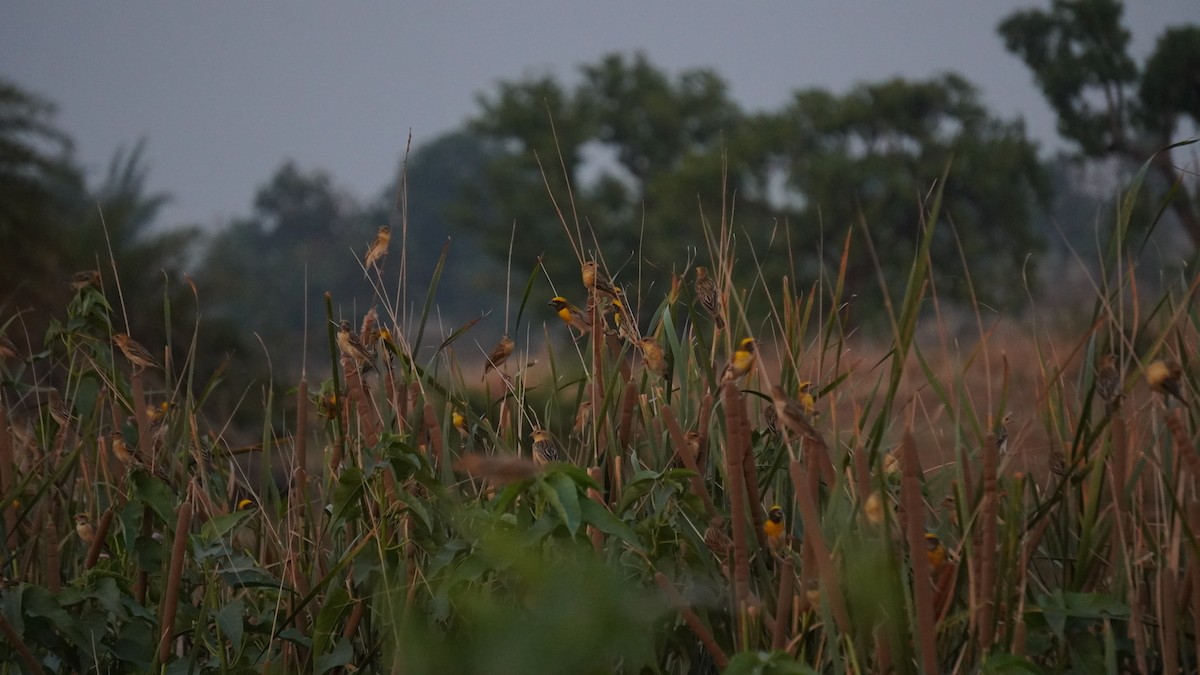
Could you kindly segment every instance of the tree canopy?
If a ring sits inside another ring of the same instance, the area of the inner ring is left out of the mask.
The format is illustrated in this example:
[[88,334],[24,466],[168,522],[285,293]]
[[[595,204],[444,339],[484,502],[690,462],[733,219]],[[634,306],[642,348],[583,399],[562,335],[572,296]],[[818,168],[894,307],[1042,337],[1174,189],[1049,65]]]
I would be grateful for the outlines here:
[[1017,11],[1002,21],[998,29],[1007,49],[1025,62],[1058,118],[1058,131],[1064,138],[1074,142],[1082,156],[1094,158],[1114,156],[1140,164],[1156,153],[1154,167],[1164,182],[1178,191],[1171,204],[1194,247],[1200,247],[1200,217],[1183,172],[1175,165],[1170,152],[1160,152],[1173,142],[1182,122],[1200,126],[1200,26],[1171,27],[1160,36],[1152,54],[1141,67],[1129,53],[1130,33],[1122,23],[1123,5],[1117,0],[1054,0],[1048,10],[1036,9]]
[[[818,89],[799,90],[782,110],[746,114],[730,97],[726,83],[712,70],[696,69],[669,76],[640,54],[630,57],[615,54],[581,67],[573,88],[548,74],[500,83],[494,92],[479,97],[480,111],[469,126],[490,144],[484,181],[473,194],[475,203],[492,205],[485,216],[467,213],[462,220],[479,231],[493,253],[508,250],[510,222],[518,227],[517,263],[525,266],[541,255],[555,283],[576,283],[578,263],[556,208],[570,229],[577,217],[583,225],[583,256],[598,249],[614,272],[632,262],[640,273],[665,282],[666,271],[690,257],[709,258],[701,218],[713,224],[732,212],[742,264],[735,267],[740,285],[754,282],[753,256],[767,272],[813,274],[824,257],[840,255],[842,233],[864,222],[881,253],[885,274],[906,269],[920,231],[921,198],[950,166],[946,193],[949,228],[936,250],[956,262],[958,241],[969,256],[986,251],[985,262],[972,271],[988,280],[1009,278],[1039,243],[1030,225],[1034,208],[1049,192],[1034,147],[1021,124],[990,116],[971,83],[954,74],[917,82],[900,79],[860,85],[841,95]],[[856,260],[850,281],[869,296],[878,291],[870,261]],[[1009,283],[983,284],[994,301],[1012,300],[1022,290]],[[943,265],[941,274],[948,280],[962,275]],[[946,288],[961,297],[964,289],[952,282]]]

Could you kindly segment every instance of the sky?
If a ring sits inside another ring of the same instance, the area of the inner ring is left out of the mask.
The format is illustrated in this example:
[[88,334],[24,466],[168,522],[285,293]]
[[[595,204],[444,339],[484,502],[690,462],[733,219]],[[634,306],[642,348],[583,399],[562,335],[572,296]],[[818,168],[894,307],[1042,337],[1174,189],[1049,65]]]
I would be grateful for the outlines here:
[[[549,71],[565,79],[609,53],[643,51],[653,64],[672,73],[695,67],[712,68],[730,84],[733,98],[748,111],[778,109],[797,88],[822,87],[840,93],[857,83],[894,77],[927,78],[948,70],[958,71],[979,87],[990,110],[1005,118],[1024,117],[1029,133],[1047,152],[1061,147],[1053,117],[1023,63],[1005,51],[995,29],[1001,19],[1017,9],[1049,5],[1028,0],[951,1],[805,0],[748,2],[612,0],[569,4],[544,0],[404,2],[373,0],[342,2],[107,0],[103,2],[5,0],[0,9],[0,75],[58,104],[57,125],[75,139],[77,158],[97,182],[114,152],[146,138],[150,188],[174,196],[162,217],[164,226],[191,224],[216,226],[250,212],[254,193],[287,158],[307,169],[326,169],[337,185],[363,200],[374,198],[394,176],[410,133],[415,147],[453,129],[478,112],[476,95],[493,91],[497,82]],[[1200,22],[1198,0],[1142,0],[1125,8],[1135,55],[1144,58],[1165,26]]]

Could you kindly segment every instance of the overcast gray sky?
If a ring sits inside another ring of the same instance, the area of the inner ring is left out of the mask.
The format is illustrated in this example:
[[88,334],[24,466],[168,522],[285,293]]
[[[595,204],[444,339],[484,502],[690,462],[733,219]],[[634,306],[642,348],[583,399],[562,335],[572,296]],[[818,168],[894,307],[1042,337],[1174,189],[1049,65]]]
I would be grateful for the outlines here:
[[[176,199],[164,214],[167,225],[189,222],[211,225],[249,211],[254,192],[286,158],[331,171],[337,183],[363,198],[373,197],[393,176],[410,128],[416,146],[456,126],[476,112],[474,95],[491,89],[496,81],[548,69],[564,76],[612,51],[645,50],[653,64],[673,72],[692,67],[712,67],[727,80],[738,103],[751,110],[778,108],[798,88],[818,86],[841,92],[854,83],[900,76],[920,79],[952,68],[982,88],[986,104],[1005,117],[1024,116],[1031,134],[1047,147],[1058,147],[1052,117],[1022,63],[1005,52],[994,28],[1013,9],[1049,3],[1007,0],[971,1],[672,2],[611,0],[577,3],[524,0],[509,2],[285,2],[281,0],[200,2],[5,0],[0,10],[0,74],[60,104],[59,126],[76,139],[78,159],[97,177],[117,148],[147,137],[151,188],[170,192]],[[1200,22],[1200,0],[1148,0],[1131,3],[1125,13],[1139,58],[1149,52],[1164,25]]]

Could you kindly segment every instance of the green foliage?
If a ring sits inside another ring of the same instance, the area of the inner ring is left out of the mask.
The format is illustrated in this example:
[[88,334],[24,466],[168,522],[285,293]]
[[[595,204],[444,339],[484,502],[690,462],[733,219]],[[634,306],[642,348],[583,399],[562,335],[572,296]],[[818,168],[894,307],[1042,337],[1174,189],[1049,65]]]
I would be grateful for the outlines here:
[[[936,246],[935,255],[953,256],[956,244],[951,228],[972,259],[987,261],[972,270],[988,302],[1010,303],[1021,296],[1021,288],[998,281],[1012,277],[1039,243],[1031,227],[1032,213],[1048,199],[1048,183],[1022,125],[991,118],[972,85],[951,74],[923,82],[894,81],[859,86],[841,97],[818,89],[796,92],[791,103],[779,111],[747,116],[729,97],[726,83],[711,70],[688,70],[673,79],[639,55],[629,59],[615,54],[580,69],[581,81],[572,91],[548,75],[500,84],[494,95],[479,98],[481,111],[470,126],[493,144],[485,183],[470,197],[514,221],[531,237],[518,239],[514,256],[520,265],[541,256],[551,279],[561,285],[577,276],[578,252],[561,245],[547,252],[544,244],[581,231],[581,248],[608,252],[610,273],[664,285],[671,271],[685,272],[675,261],[695,250],[703,262],[726,232],[715,224],[736,211],[737,258],[758,260],[770,277],[795,264],[807,277],[840,252],[840,242],[827,234],[860,222],[869,223],[887,280],[900,279],[920,230],[912,204],[948,166],[947,213],[952,223]],[[854,293],[869,307],[878,306],[877,284],[869,258],[861,257],[847,273]],[[463,214],[463,222],[480,232],[489,251],[507,251],[509,237],[493,221]],[[948,269],[937,275],[946,297],[963,298],[967,293],[959,272]],[[755,282],[750,274],[735,279],[739,287]]]

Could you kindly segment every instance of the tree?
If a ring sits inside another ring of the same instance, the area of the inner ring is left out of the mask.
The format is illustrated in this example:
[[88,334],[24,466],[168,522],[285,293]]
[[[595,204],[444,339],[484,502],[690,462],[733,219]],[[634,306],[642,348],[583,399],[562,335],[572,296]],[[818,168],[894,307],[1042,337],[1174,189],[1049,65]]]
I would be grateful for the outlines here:
[[[1114,156],[1139,164],[1171,143],[1182,120],[1200,125],[1200,27],[1191,26],[1168,29],[1159,39],[1154,51],[1141,69],[1129,53],[1130,32],[1121,24],[1123,8],[1118,0],[1055,0],[1048,11],[1039,9],[1019,11],[1006,18],[998,28],[1008,50],[1021,58],[1033,73],[1039,87],[1058,116],[1058,133],[1076,144],[1083,157],[1099,158]],[[1195,202],[1169,152],[1159,152],[1152,163],[1160,178],[1179,191],[1171,205],[1194,247],[1200,247],[1200,219]]]
[[[940,292],[950,297],[966,297],[957,248],[961,245],[981,301],[1004,303],[1019,299],[1025,291],[1012,280],[1028,254],[1039,250],[1041,245],[1032,225],[1035,208],[1048,202],[1049,186],[1032,142],[1026,138],[1022,123],[1001,121],[988,115],[975,88],[960,76],[949,74],[928,81],[912,82],[901,79],[857,86],[842,97],[817,89],[799,91],[774,121],[776,142],[785,164],[790,201],[805,205],[796,215],[801,245],[815,247],[820,230],[837,232],[864,222],[868,228],[886,277],[899,288],[920,238],[919,203],[948,166],[942,212],[945,222],[938,226],[932,253]],[[876,295],[870,257],[860,255],[853,258],[848,275],[859,297]],[[841,239],[827,236],[827,253],[840,256]]]
[[[572,92],[550,76],[501,83],[496,94],[479,98],[482,110],[470,126],[491,144],[487,174],[473,201],[501,214],[490,221],[471,220],[495,254],[508,249],[510,222],[518,223],[517,258],[524,263],[543,252],[553,280],[574,283],[579,271],[546,191],[553,195],[571,226],[577,213],[583,225],[585,248],[602,250],[612,271],[635,259],[650,282],[663,283],[667,272],[693,254],[708,263],[701,216],[713,223],[732,212],[737,239],[735,281],[742,287],[755,283],[754,257],[771,276],[816,274],[821,256],[840,246],[840,233],[862,221],[869,226],[889,279],[901,283],[918,238],[920,200],[950,164],[945,210],[967,254],[980,261],[971,267],[985,300],[1005,301],[1020,295],[1020,285],[1011,283],[1027,254],[1039,245],[1030,223],[1033,210],[1048,192],[1035,151],[1021,124],[994,119],[980,102],[977,91],[961,77],[950,75],[924,82],[893,81],[860,86],[843,96],[816,89],[797,92],[791,104],[779,111],[747,115],[729,98],[727,85],[711,70],[691,70],[671,78],[639,55],[631,59],[616,54],[580,69],[581,81]],[[852,272],[861,297],[878,289],[869,258],[862,254]],[[958,260],[953,232],[944,226],[936,250],[943,259]],[[964,295],[945,265],[940,268],[947,295]],[[568,208],[564,168],[576,208]]]

